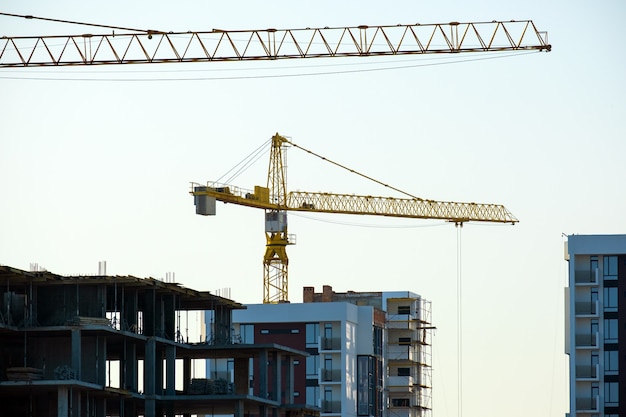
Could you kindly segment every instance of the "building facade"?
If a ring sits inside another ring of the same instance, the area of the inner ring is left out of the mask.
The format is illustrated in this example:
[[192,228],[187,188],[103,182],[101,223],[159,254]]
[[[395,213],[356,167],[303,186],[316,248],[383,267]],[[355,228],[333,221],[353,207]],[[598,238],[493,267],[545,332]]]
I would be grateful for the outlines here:
[[[240,335],[242,343],[275,343],[308,352],[308,356],[295,359],[294,374],[294,402],[311,407],[319,407],[322,416],[339,416],[412,417],[430,415],[432,394],[430,302],[411,292],[357,292],[335,293],[330,286],[324,286],[323,292],[317,294],[311,286],[303,289],[303,303],[290,303],[247,305],[247,309],[233,312],[235,333]],[[250,387],[255,386],[254,375]]]
[[567,238],[565,257],[568,262],[568,286],[565,290],[565,346],[569,361],[570,406],[569,417],[617,417],[626,415],[626,235],[571,235]]

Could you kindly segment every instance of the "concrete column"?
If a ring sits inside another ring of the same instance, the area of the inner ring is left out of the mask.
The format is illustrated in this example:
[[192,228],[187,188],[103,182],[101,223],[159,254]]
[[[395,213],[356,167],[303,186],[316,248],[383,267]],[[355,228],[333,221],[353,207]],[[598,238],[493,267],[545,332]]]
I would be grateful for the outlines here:
[[71,366],[75,373],[75,379],[81,380],[81,333],[80,329],[71,329]]
[[57,417],[69,417],[69,391],[67,387],[58,387],[57,392]]
[[98,336],[96,339],[96,366],[97,384],[105,386],[107,385],[106,362],[107,351],[106,348],[106,337],[102,337]]
[[124,362],[122,366],[125,370],[125,379],[123,387],[133,392],[137,392],[138,388],[138,366],[136,350],[136,345],[134,341],[129,343],[128,345],[128,341],[125,347],[125,355]]
[[242,400],[237,400],[235,406],[235,408],[234,417],[244,417],[244,404]]
[[273,389],[272,387],[273,394],[272,399],[280,403],[282,400],[282,373],[281,364],[282,358],[281,354],[277,352],[273,352],[271,355],[272,370],[273,378]]
[[175,387],[176,357],[176,347],[167,345],[166,350],[166,395],[175,395]]
[[249,358],[234,358],[234,393],[238,395],[247,395],[249,391]]
[[188,394],[189,387],[191,380],[191,362],[192,364],[191,358],[187,357],[183,358],[183,393]]
[[268,398],[268,354],[267,350],[263,349],[259,355],[259,396],[263,398]]
[[154,337],[150,337],[147,341],[145,348],[144,375],[144,394],[146,398],[145,403],[145,417],[156,417],[155,387],[156,383],[156,369],[157,365],[156,360],[156,342]]
[[286,370],[285,375],[285,395],[282,403],[290,404],[294,404],[294,387],[295,389],[294,380],[294,360],[292,355],[289,355],[284,358]]

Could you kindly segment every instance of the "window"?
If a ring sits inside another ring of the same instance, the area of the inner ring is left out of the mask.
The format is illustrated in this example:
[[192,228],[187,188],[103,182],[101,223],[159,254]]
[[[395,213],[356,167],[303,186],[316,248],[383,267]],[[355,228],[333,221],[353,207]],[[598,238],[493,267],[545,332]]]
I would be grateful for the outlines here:
[[616,375],[618,372],[618,350],[612,350],[610,351],[604,351],[604,365],[605,375]]
[[605,342],[613,343],[617,343],[618,333],[618,319],[604,319],[604,336]]
[[603,275],[605,280],[617,280],[617,276],[618,272],[617,270],[618,262],[618,256],[606,256],[602,259],[604,260],[603,267]]
[[408,398],[393,398],[392,401],[392,406],[395,407],[409,407],[409,405],[410,403]]
[[409,337],[399,337],[399,344],[402,345],[410,345],[411,343],[411,338]]
[[373,328],[373,351],[375,355],[382,355],[383,353],[383,329],[379,327],[375,326]]
[[604,287],[604,311],[617,311],[618,305],[618,287]]
[[594,272],[594,271],[598,269],[598,257],[596,256],[591,256],[590,259],[590,269],[593,274]]
[[357,359],[357,415],[362,416],[370,416],[370,404],[371,400],[370,395],[371,375],[370,364],[370,359],[368,356],[360,355]]
[[241,343],[246,344],[253,344],[254,342],[254,325],[252,324],[241,324],[240,327],[240,331]]
[[320,395],[319,392],[319,386],[307,386],[306,389],[306,404],[309,404],[319,406]]
[[319,369],[319,355],[311,355],[306,357],[306,372],[307,378],[311,378],[312,377],[317,378],[318,373]]
[[410,376],[410,368],[398,368],[397,375],[400,376]]
[[411,314],[411,312],[410,305],[406,305],[408,306],[399,306],[398,305],[397,314],[402,315],[400,314],[407,315]]
[[618,382],[605,382],[604,386],[604,390],[605,406],[617,406],[619,403],[619,399]]
[[319,331],[319,323],[306,323],[306,347],[318,347]]

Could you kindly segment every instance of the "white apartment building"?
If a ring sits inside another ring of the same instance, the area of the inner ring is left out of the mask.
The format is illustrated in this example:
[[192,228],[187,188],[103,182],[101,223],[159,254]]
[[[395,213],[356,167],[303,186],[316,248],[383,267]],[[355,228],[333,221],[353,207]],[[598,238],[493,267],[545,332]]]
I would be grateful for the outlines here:
[[566,245],[565,257],[569,264],[569,279],[568,286],[565,290],[565,347],[569,360],[570,408],[569,417],[611,417],[626,416],[626,235],[569,235]]
[[[414,417],[431,415],[432,399],[430,302],[411,292],[357,292],[335,293],[330,286],[324,286],[323,293],[316,294],[312,287],[304,287],[303,303],[289,303],[248,305],[246,310],[234,311],[233,316],[234,333],[238,334],[243,344],[255,344],[274,343],[307,352],[308,356],[295,359],[294,376],[282,376],[293,381],[293,393],[281,393],[281,395],[293,395],[294,404],[319,407],[321,416],[354,417],[359,416]],[[258,383],[251,374],[251,387]]]

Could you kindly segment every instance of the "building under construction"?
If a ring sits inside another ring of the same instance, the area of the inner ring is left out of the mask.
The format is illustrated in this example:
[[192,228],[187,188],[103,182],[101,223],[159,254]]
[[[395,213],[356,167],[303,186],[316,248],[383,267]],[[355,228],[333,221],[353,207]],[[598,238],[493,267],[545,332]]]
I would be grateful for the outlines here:
[[[176,283],[130,276],[62,276],[46,271],[26,271],[0,265],[0,396],[3,416],[60,416],[161,416],[213,414],[228,414],[236,416],[318,416],[319,408],[293,404],[293,357],[308,353],[274,343],[244,344],[233,334],[232,311],[246,308],[230,299],[186,288]],[[211,334],[192,343],[180,328],[180,316],[195,311],[211,311],[214,321]],[[233,373],[223,378],[194,378],[195,362],[226,358],[233,362]],[[253,372],[249,365],[254,362],[262,365]],[[249,380],[253,373],[255,384]]]

